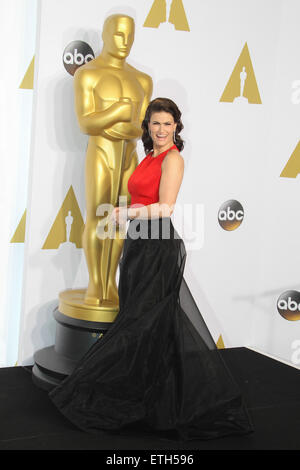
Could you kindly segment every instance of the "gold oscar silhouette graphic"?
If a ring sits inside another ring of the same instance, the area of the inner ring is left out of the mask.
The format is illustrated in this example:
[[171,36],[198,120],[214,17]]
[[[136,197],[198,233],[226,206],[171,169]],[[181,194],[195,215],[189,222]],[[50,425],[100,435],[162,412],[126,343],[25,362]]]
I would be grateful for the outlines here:
[[245,45],[240,55],[223,93],[220,99],[220,102],[230,102],[244,104],[261,104],[261,100],[251,60],[247,43]]
[[150,11],[144,23],[143,27],[159,28],[162,23],[166,23],[167,21],[172,24],[176,30],[186,31],[190,31],[190,30],[182,0],[154,0]]
[[220,349],[225,349],[224,341],[223,340],[222,335],[220,335],[216,344],[217,348]]
[[[74,76],[75,100],[76,113],[81,131],[90,136],[86,156],[85,183],[87,216],[82,240],[89,274],[89,283],[87,289],[70,290],[60,293],[59,311],[72,317],[92,321],[113,321],[118,312],[119,302],[116,281],[116,274],[124,240],[119,235],[117,226],[115,237],[97,238],[97,226],[101,220],[97,213],[97,208],[103,204],[119,205],[119,196],[125,197],[130,201],[127,185],[128,180],[138,163],[136,151],[136,140],[142,136],[141,124],[152,93],[153,84],[150,77],[126,63],[134,40],[134,21],[130,16],[117,14],[109,17],[105,20],[102,36],[104,45],[100,55],[77,70]],[[103,221],[108,214],[101,216]]]
[[300,140],[294,150],[285,166],[280,175],[280,177],[292,178],[296,178],[297,176],[300,172]]
[[11,237],[10,243],[24,243],[25,241],[26,221],[26,208],[17,227],[12,238]]
[[22,89],[32,90],[34,86],[34,70],[35,58],[34,56],[30,64],[29,65],[27,70],[21,83],[19,88]]
[[[72,186],[70,188],[66,196],[58,213],[46,239],[43,245],[42,249],[58,249],[63,243],[69,242],[78,248],[82,248],[82,235],[84,227],[84,224],[80,209]],[[69,221],[72,213],[74,219],[70,225]],[[70,227],[70,233],[66,232],[67,227]]]

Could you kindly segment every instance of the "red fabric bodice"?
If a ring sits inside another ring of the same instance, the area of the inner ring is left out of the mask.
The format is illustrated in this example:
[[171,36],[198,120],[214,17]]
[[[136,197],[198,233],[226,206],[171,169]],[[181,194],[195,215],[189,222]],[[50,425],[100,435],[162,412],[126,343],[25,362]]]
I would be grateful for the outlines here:
[[155,157],[152,157],[153,150],[144,158],[131,175],[128,181],[128,190],[131,196],[131,205],[128,207],[132,207],[135,205],[147,205],[159,202],[159,189],[161,174],[161,165],[164,158],[171,149],[177,149],[175,143],[173,146]]

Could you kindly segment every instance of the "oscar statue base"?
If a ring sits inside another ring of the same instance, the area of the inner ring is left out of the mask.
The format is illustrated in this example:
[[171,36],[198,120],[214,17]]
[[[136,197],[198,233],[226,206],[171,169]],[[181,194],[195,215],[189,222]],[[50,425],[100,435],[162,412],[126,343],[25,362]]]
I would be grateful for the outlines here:
[[[53,314],[56,321],[56,326],[55,345],[36,351],[34,355],[34,365],[32,371],[32,378],[34,383],[40,388],[49,391],[58,384],[66,377],[71,374],[78,362],[88,350],[109,328],[118,314],[118,308],[109,305],[89,306],[89,305],[82,307],[80,301],[76,304],[74,297],[83,301],[85,290],[75,291],[70,291],[61,292],[59,298],[60,298],[59,307],[55,309]],[[80,312],[86,314],[80,319]]]
[[75,290],[68,290],[64,291],[59,294],[59,311],[65,315],[77,319],[95,322],[106,322],[110,323],[114,321],[119,309],[119,304],[111,302],[103,299],[99,305],[89,305],[84,302],[86,291],[85,289],[79,289]]

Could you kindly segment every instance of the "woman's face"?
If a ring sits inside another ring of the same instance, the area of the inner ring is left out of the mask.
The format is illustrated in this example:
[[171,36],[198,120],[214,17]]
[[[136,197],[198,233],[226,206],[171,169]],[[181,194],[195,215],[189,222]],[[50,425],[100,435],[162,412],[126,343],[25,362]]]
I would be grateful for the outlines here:
[[153,148],[166,148],[174,143],[173,138],[176,127],[172,114],[162,111],[160,112],[153,112],[150,119],[149,124],[149,132],[153,141]]

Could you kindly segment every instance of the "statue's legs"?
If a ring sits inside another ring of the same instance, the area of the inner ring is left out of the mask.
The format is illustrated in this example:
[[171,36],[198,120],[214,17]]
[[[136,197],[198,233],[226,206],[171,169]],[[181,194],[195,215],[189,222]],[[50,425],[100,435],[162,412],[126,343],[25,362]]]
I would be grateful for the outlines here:
[[91,305],[100,305],[103,299],[117,305],[119,301],[116,280],[116,274],[124,240],[116,224],[112,238],[107,237],[102,239],[97,236],[97,226],[101,219],[106,219],[108,213],[104,211],[102,216],[96,216],[98,205],[105,204],[119,205],[119,196],[125,196],[129,205],[129,195],[127,186],[128,180],[138,163],[135,146],[132,142],[110,142],[110,148],[108,148],[115,163],[113,169],[109,167],[107,151],[98,146],[90,138],[86,156],[85,180],[86,196],[86,222],[83,237],[83,245],[89,273],[89,282],[85,297],[85,303]]
[[[124,238],[120,238],[120,232],[117,224],[116,226],[115,237],[112,241],[111,248],[111,259],[109,276],[108,281],[108,297],[114,301],[118,302],[118,292],[116,284],[116,275],[119,262],[124,242]],[[131,175],[135,169],[138,163],[138,159],[136,151],[134,146],[130,144],[126,147],[123,171],[121,176],[119,196],[125,196],[127,205],[131,204],[130,203],[130,195],[128,191],[128,181]]]
[[83,246],[88,268],[89,276],[89,282],[85,298],[85,303],[92,305],[99,305],[103,295],[103,284],[101,276],[101,270],[103,249],[105,241],[98,238],[96,232],[98,221],[105,216],[96,216],[97,207],[101,204],[109,203],[111,195],[110,184],[110,170],[108,166],[105,153],[90,139],[86,155],[85,176],[86,206],[86,221],[83,236]]

